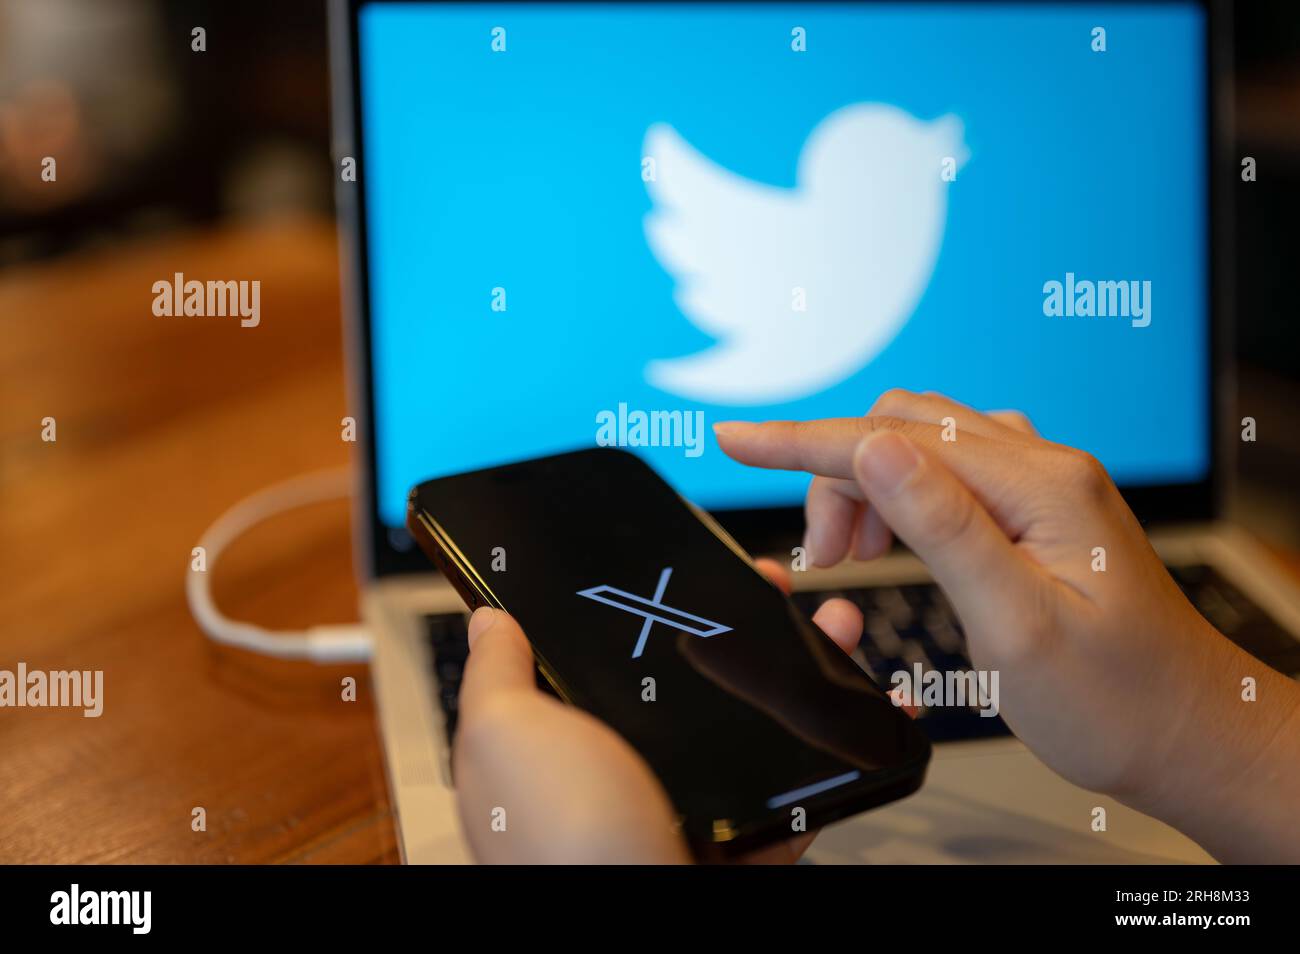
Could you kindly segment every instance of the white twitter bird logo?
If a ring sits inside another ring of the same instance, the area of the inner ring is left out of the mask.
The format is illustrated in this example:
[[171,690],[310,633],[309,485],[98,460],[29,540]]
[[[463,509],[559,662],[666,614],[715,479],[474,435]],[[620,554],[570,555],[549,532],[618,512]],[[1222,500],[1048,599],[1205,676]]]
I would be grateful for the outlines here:
[[[840,382],[869,362],[892,340],[915,309],[935,266],[946,217],[946,184],[941,173],[945,157],[959,167],[966,159],[961,121],[952,115],[926,123],[893,106],[857,103],[830,114],[811,133],[800,152],[795,189],[770,186],[733,173],[700,154],[671,127],[659,122],[648,129],[642,154],[655,159],[655,175],[646,184],[654,206],[644,221],[649,248],[676,281],[675,302],[692,323],[719,341],[702,352],[648,363],[645,378],[655,387],[692,399],[730,405],[770,404],[803,397]],[[802,289],[804,310],[797,308]]]

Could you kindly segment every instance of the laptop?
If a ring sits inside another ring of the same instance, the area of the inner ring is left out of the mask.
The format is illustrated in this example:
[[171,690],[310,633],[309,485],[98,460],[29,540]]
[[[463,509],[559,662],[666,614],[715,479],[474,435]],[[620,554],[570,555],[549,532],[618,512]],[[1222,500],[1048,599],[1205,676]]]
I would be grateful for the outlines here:
[[[1046,437],[1092,451],[1110,470],[1182,587],[1218,628],[1268,665],[1300,672],[1300,599],[1247,535],[1218,518],[1240,425],[1229,415],[1227,213],[1237,167],[1223,140],[1225,16],[1208,3],[448,3],[336,0],[331,11],[336,153],[354,414],[359,422],[360,491],[354,523],[364,614],[376,637],[373,674],[391,794],[406,862],[467,861],[448,770],[466,642],[464,606],[402,529],[408,488],[432,477],[605,442],[632,448],[753,552],[788,560],[800,540],[806,475],[745,469],[718,451],[709,424],[722,419],[808,419],[864,413],[887,388],[936,389],[975,407],[1022,409]],[[823,831],[811,861],[1208,861],[1208,856],[1178,832],[1056,778],[995,719],[957,708],[920,714],[937,752],[928,783],[916,796]],[[960,623],[919,562],[902,551],[875,562],[795,573],[796,599],[809,610],[832,594],[858,602],[868,623],[856,660],[879,680],[911,666],[961,671],[968,667]],[[678,428],[636,427],[636,421],[680,421]]]

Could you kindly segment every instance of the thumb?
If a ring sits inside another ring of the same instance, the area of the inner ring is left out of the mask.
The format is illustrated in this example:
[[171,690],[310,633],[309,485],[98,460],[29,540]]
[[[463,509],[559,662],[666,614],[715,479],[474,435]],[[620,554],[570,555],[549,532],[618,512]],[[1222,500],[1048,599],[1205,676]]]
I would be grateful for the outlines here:
[[924,453],[898,431],[880,430],[867,435],[856,448],[853,459],[853,474],[865,495],[891,529],[924,561],[966,624],[995,630],[1007,606],[1027,605],[1020,600],[1033,599],[1037,587],[1036,572],[966,486],[933,453]]
[[530,645],[518,623],[505,611],[484,606],[475,611],[469,623],[468,640],[471,651],[465,666],[459,697],[459,705],[462,715],[467,717],[490,696],[514,693],[536,693],[534,658]]

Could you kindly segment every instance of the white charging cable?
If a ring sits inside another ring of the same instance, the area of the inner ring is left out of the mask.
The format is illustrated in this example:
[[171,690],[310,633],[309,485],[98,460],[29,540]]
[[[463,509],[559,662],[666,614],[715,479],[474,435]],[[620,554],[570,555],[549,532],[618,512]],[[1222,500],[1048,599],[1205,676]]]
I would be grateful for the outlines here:
[[209,579],[218,555],[235,539],[253,526],[284,511],[349,496],[351,491],[351,475],[348,468],[339,468],[300,475],[265,488],[240,501],[220,516],[202,536],[199,545],[204,551],[205,570],[190,569],[186,585],[187,602],[195,621],[208,638],[218,643],[278,658],[308,660],[321,664],[368,660],[372,652],[372,641],[366,628],[360,624],[322,625],[299,631],[270,631],[252,624],[229,619],[216,608],[212,598]]

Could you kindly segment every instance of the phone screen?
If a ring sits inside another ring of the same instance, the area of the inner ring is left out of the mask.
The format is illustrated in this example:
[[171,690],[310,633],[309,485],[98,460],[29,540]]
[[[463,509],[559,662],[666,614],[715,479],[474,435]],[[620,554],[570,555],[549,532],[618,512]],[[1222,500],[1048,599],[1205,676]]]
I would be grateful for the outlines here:
[[516,617],[529,638],[543,672],[563,698],[609,724],[641,754],[664,785],[692,842],[749,844],[790,836],[795,818],[812,827],[907,794],[919,786],[929,754],[928,741],[871,679],[644,462],[626,451],[597,448],[429,481],[411,492],[410,528],[472,603],[496,604]]

